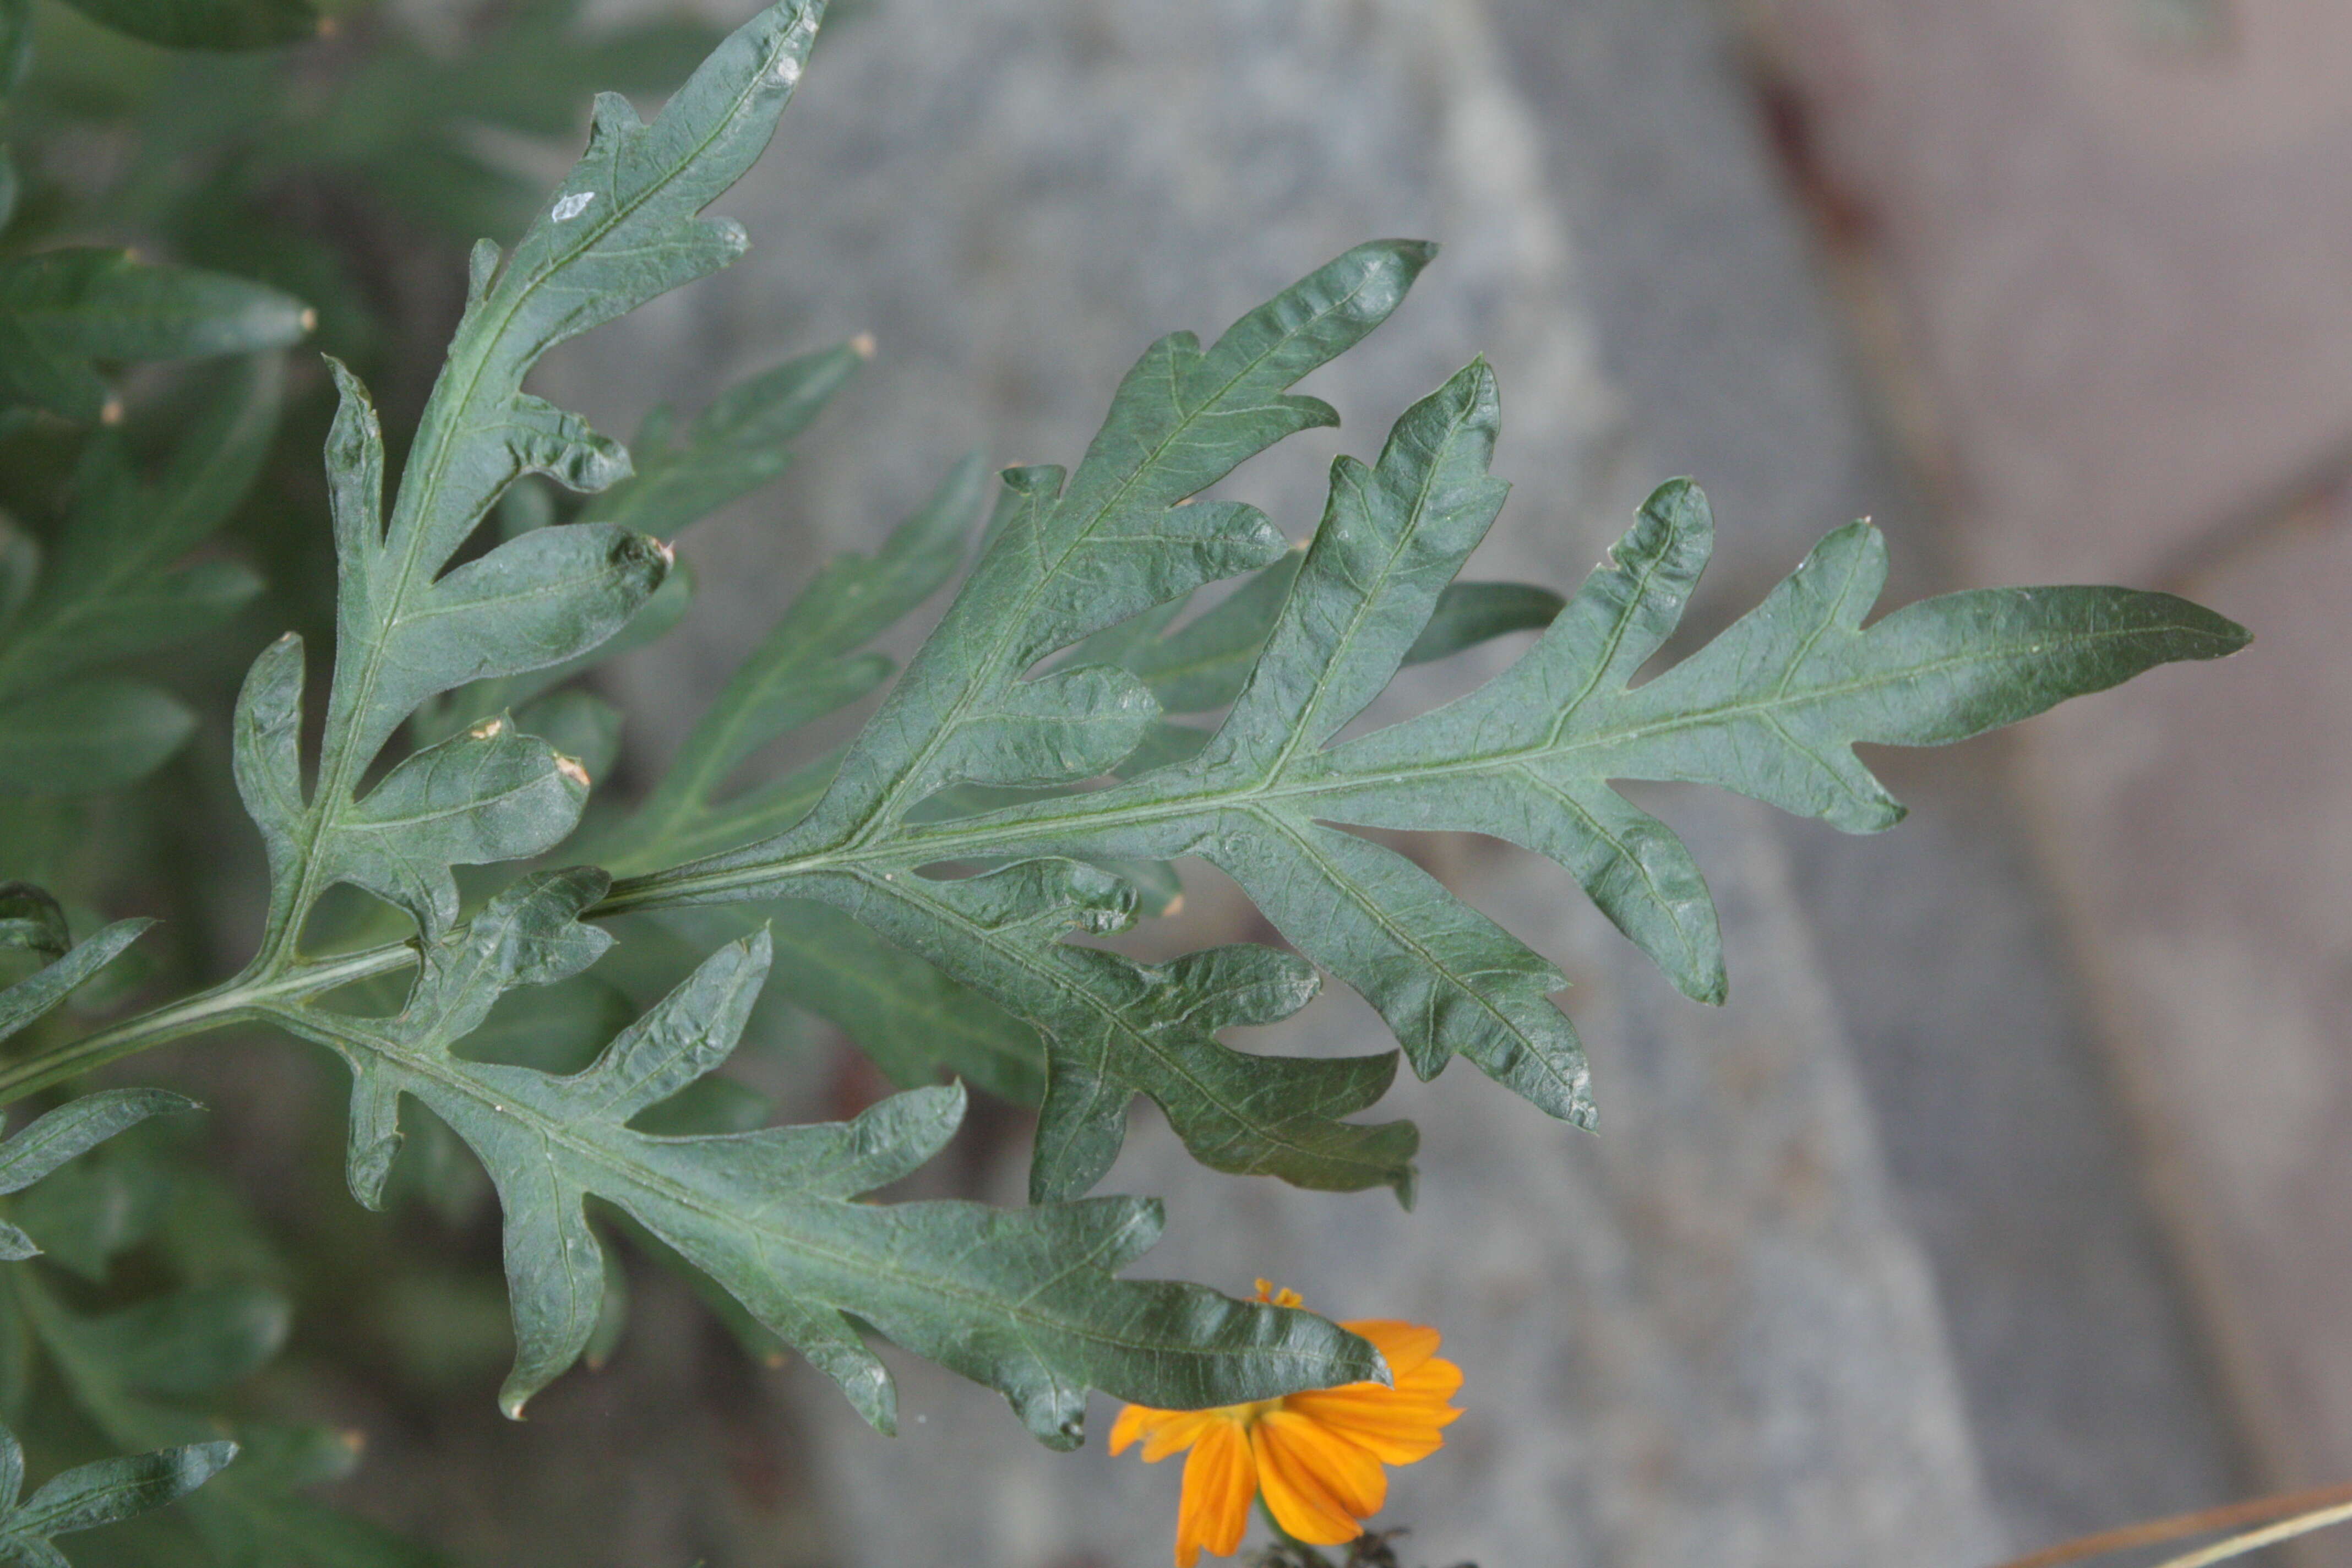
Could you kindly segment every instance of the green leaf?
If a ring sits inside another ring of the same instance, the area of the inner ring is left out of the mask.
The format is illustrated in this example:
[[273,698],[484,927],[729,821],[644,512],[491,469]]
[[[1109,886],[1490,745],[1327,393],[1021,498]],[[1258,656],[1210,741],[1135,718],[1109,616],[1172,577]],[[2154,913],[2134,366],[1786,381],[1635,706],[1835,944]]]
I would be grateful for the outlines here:
[[[594,1343],[608,1274],[584,1202],[607,1203],[833,1376],[870,1421],[890,1425],[895,1396],[858,1324],[1001,1390],[1045,1442],[1075,1444],[1088,1387],[1160,1405],[1223,1403],[1381,1374],[1372,1348],[1320,1319],[1188,1287],[1115,1279],[1158,1235],[1157,1207],[1128,1198],[1007,1212],[960,1202],[882,1205],[856,1200],[935,1154],[961,1118],[960,1089],[900,1095],[846,1125],[741,1130],[751,1101],[704,1081],[733,1047],[771,963],[765,933],[725,946],[585,1066],[562,1075],[460,1051],[507,991],[577,978],[613,942],[575,918],[610,882],[594,869],[527,876],[462,924],[452,866],[539,854],[580,814],[585,773],[503,719],[485,720],[381,771],[377,755],[418,706],[444,690],[575,661],[649,601],[668,551],[607,521],[532,527],[453,570],[457,552],[515,479],[539,472],[593,491],[629,473],[627,456],[571,416],[519,392],[522,375],[546,347],[731,258],[741,235],[696,216],[761,150],[814,35],[817,6],[788,0],[736,32],[647,127],[618,99],[600,100],[589,153],[500,271],[494,248],[476,249],[468,304],[386,516],[383,439],[362,389],[337,366],[342,401],[327,446],[340,575],[335,667],[315,779],[301,762],[303,647],[290,637],[264,651],[248,674],[233,728],[237,784],[269,850],[272,903],[260,956],[231,987],[261,1017],[339,1052],[353,1074],[348,1173],[362,1204],[381,1205],[400,1147],[403,1100],[418,1100],[482,1160],[502,1203],[518,1359],[501,1400],[511,1414]],[[973,508],[977,465],[966,465],[877,560],[835,567],[832,597],[795,612],[698,738],[688,821],[740,810],[714,793],[758,739],[857,688],[856,647],[910,608],[951,572]],[[1268,314],[1218,349],[1196,375],[1235,378],[1231,395],[1202,385],[1194,421],[1154,437],[1223,450],[1327,416],[1278,389],[1337,343],[1368,310],[1335,273],[1304,318]],[[322,892],[343,882],[397,903],[417,925],[418,973],[404,1005],[382,1016],[331,1010],[307,999],[350,972],[301,955],[297,940]],[[1002,690],[973,709],[976,731],[1004,734],[1037,773],[1085,763],[1103,748],[1047,702]],[[746,452],[802,419],[814,392],[775,381],[709,416],[688,445],[719,468],[758,468]],[[1207,987],[1202,1016],[1250,1018],[1297,1005],[1299,966],[1268,952],[1275,980]],[[1261,526],[1200,509],[1204,559],[1261,559]],[[1138,684],[1124,672],[1078,671],[1051,691],[1116,710]],[[1354,292],[1395,291],[1399,264],[1368,256]],[[1220,458],[1193,455],[1158,466],[1204,483]],[[1202,575],[1179,560],[1160,570],[1176,592]],[[1108,500],[1094,510],[1107,529],[1132,521]]]
[[78,795],[100,793],[131,784],[154,770],[184,742],[195,724],[193,713],[174,697],[152,685],[121,677],[95,677],[0,700],[0,792],[36,795]]
[[[194,1101],[158,1089],[131,1089],[100,1091],[79,1098],[36,1119],[0,1145],[0,1194],[23,1191],[81,1153],[151,1116],[199,1109]],[[0,1261],[18,1261],[37,1255],[41,1249],[34,1237],[16,1225],[0,1220]],[[10,1001],[33,980],[0,994],[0,1036],[11,1030],[5,1019]],[[79,1244],[99,1227],[82,1226],[74,1236],[60,1238]],[[35,1227],[45,1235],[53,1233],[37,1222]]]
[[925,506],[898,527],[871,560],[849,554],[829,562],[734,677],[689,734],[662,781],[628,824],[598,837],[587,852],[601,864],[625,868],[658,867],[730,815],[721,790],[748,757],[773,740],[880,687],[892,672],[888,659],[859,649],[942,587],[957,568],[982,499],[982,468],[975,455],[956,466]]
[[[283,643],[257,661],[240,701],[236,731],[240,787],[271,848],[274,895],[259,971],[290,968],[302,917],[331,883],[352,879],[398,900],[430,936],[454,911],[446,869],[478,853],[535,853],[568,830],[587,781],[569,776],[542,742],[533,757],[508,743],[492,767],[485,752],[432,775],[440,791],[394,850],[357,790],[384,744],[422,702],[457,687],[560,665],[587,652],[629,622],[667,575],[671,553],[652,538],[602,521],[531,530],[450,571],[448,563],[512,480],[537,472],[593,492],[629,475],[629,456],[578,418],[520,390],[526,372],[549,347],[731,260],[746,242],[738,227],[698,216],[764,147],[813,39],[819,6],[799,0],[763,12],[727,39],[649,126],[619,97],[600,98],[587,153],[501,268],[497,247],[484,241],[472,255],[467,306],[425,412],[388,517],[383,510],[383,444],[375,414],[357,379],[334,365],[341,400],[327,447],[340,576],[336,660],[316,785],[305,794],[299,763],[301,646]],[[532,805],[500,815],[519,786]]]
[[[660,638],[682,621],[694,596],[692,574],[687,561],[677,559],[650,598],[646,599],[620,631],[581,655],[535,670],[477,681],[425,704],[410,721],[408,731],[416,742],[428,745],[506,710],[527,715],[542,697],[577,676]],[[526,722],[526,731],[540,732]]]
[[787,442],[802,432],[872,352],[862,342],[798,357],[727,390],[694,420],[680,440],[673,440],[668,413],[658,409],[641,429],[633,451],[635,474],[595,497],[582,512],[584,521],[606,522],[666,538],[782,476],[793,460]]
[[582,1071],[567,1076],[459,1058],[448,1047],[479,1024],[507,987],[558,982],[593,962],[612,939],[575,918],[607,885],[601,872],[534,874],[499,896],[467,928],[430,944],[407,1007],[385,1019],[286,1008],[278,1022],[341,1053],[354,1074],[351,1181],[363,1203],[379,1201],[401,1095],[420,1099],[475,1150],[496,1183],[506,1216],[507,1272],[516,1322],[518,1362],[500,1398],[510,1415],[580,1356],[595,1332],[605,1269],[583,1205],[590,1194],[612,1204],[717,1282],[758,1320],[833,1376],[866,1417],[887,1431],[896,1418],[889,1377],[844,1314],[1005,1394],[1040,1440],[1063,1447],[1077,1441],[1088,1386],[1150,1405],[1238,1403],[1304,1385],[1376,1376],[1379,1361],[1360,1342],[1311,1315],[1226,1300],[1199,1288],[1112,1279],[1158,1235],[1156,1205],[1121,1198],[1009,1212],[959,1202],[877,1205],[854,1199],[906,1173],[939,1150],[961,1119],[961,1091],[929,1089],[890,1099],[851,1123],[688,1137],[652,1135],[631,1125],[721,1063],[733,1047],[769,965],[764,935],[722,948]]
[[216,1441],[180,1446],[134,1457],[100,1460],[59,1473],[0,1521],[0,1552],[14,1551],[21,1561],[38,1563],[64,1562],[48,1542],[55,1536],[92,1529],[170,1505],[203,1486],[237,1456],[235,1442]]
[[[702,720],[645,806],[628,821],[594,837],[580,853],[621,873],[646,870],[787,826],[815,803],[835,763],[714,805],[714,785],[760,747],[878,685],[890,668],[881,656],[856,652],[875,634],[913,609],[953,571],[961,521],[976,507],[977,458],[971,458],[870,563],[851,555],[831,564],[813,582]],[[882,942],[841,913],[811,902],[763,904],[776,946],[775,984],[793,999],[839,1024],[897,1085],[911,1089],[950,1073],[1019,1103],[1036,1103],[1042,1096],[1042,1047],[1034,1029],[912,954]],[[1177,626],[1182,599],[1086,638],[1062,663],[1068,668],[1118,664],[1137,675],[1168,710],[1219,709],[1234,700],[1279,613],[1304,552],[1287,552],[1214,607]],[[1554,594],[1517,584],[1453,584],[1441,598],[1437,626],[1411,657],[1438,658],[1490,637],[1544,624],[1563,602]],[[1180,891],[1171,866],[1128,860],[1114,868],[1140,893],[1142,912],[1162,913]],[[969,815],[985,792],[970,784],[935,795],[914,816]],[[1162,746],[1150,734],[1123,771]]]
[[[872,559],[847,554],[826,564],[706,711],[646,801],[631,817],[596,835],[579,850],[583,857],[618,869],[646,868],[790,825],[814,803],[831,769],[730,795],[723,788],[752,754],[780,737],[879,688],[893,670],[886,657],[860,649],[929,598],[953,575],[982,501],[982,468],[975,454],[956,466],[924,506],[897,529]],[[794,901],[765,910],[775,956],[774,982],[787,996],[842,1026],[897,1086],[911,1089],[938,1081],[943,1070],[1017,1102],[1034,1104],[1042,1097],[1042,1050],[1034,1030],[992,1003],[823,905]]]
[[335,837],[329,874],[371,891],[407,911],[427,934],[437,934],[457,917],[458,899],[451,868],[528,858],[560,843],[576,821],[589,790],[586,772],[539,737],[522,734],[506,719],[495,719],[406,759],[356,803]]
[[[1295,381],[1362,339],[1393,310],[1433,251],[1396,240],[1352,249],[1239,321],[1206,351],[1182,332],[1155,343],[1123,382],[1104,427],[1067,485],[1057,468],[1013,469],[983,553],[940,625],[844,759],[820,803],[785,834],[698,866],[697,902],[741,869],[719,898],[784,893],[827,900],[1041,1031],[1049,1060],[1032,1197],[1072,1196],[1100,1178],[1118,1151],[1129,1100],[1139,1091],[1156,1100],[1195,1155],[1223,1170],[1273,1173],[1303,1185],[1348,1189],[1383,1183],[1409,1194],[1416,1134],[1409,1124],[1354,1125],[1340,1120],[1380,1098],[1394,1071],[1394,1056],[1311,1061],[1250,1057],[1219,1042],[1218,1029],[1286,1017],[1315,992],[1312,969],[1273,951],[1232,948],[1155,967],[1055,940],[1072,926],[1115,931],[1132,921],[1136,896],[1116,875],[1071,860],[1033,861],[964,881],[933,881],[916,873],[941,855],[866,869],[866,847],[887,844],[923,801],[961,784],[1066,784],[1109,770],[1151,733],[1158,707],[1139,678],[1108,664],[1066,664],[1034,680],[1023,678],[1041,658],[1210,582],[1283,560],[1286,542],[1254,508],[1192,499],[1248,458],[1296,431],[1337,422],[1327,405],[1286,392]],[[774,875],[766,868],[800,862],[826,868],[805,877]],[[644,879],[646,892],[670,887],[675,874]]]
[[0,1144],[0,1194],[20,1192],[77,1155],[151,1116],[201,1109],[195,1102],[175,1093],[155,1089],[127,1089],[99,1091],[80,1097],[41,1116]]
[[318,35],[322,17],[309,0],[66,0],[78,10],[93,20],[143,41],[173,48],[237,50],[272,47],[309,40]]
[[[2242,628],[2172,596],[2105,588],[1982,591],[1930,600],[1862,626],[1884,580],[1883,543],[1865,524],[1839,531],[1753,613],[1683,664],[1638,688],[1627,684],[1673,629],[1712,542],[1705,500],[1685,482],[1662,488],[1609,562],[1558,615],[1540,594],[1447,587],[1497,513],[1505,488],[1486,474],[1500,414],[1492,374],[1478,362],[1402,416],[1375,466],[1339,459],[1327,513],[1228,713],[1206,743],[1161,724],[1112,787],[927,820],[902,809],[909,795],[1009,771],[1002,756],[968,757],[969,715],[999,700],[987,663],[1012,674],[1089,626],[1052,573],[1069,542],[1042,521],[1053,486],[1015,470],[994,545],[811,815],[787,834],[619,885],[602,910],[643,910],[737,899],[823,898],[1038,1026],[1048,1040],[1048,1081],[1031,1190],[1041,1197],[1081,1192],[1108,1167],[1130,1093],[1158,1098],[1198,1159],[1224,1169],[1268,1171],[1307,1184],[1361,1185],[1386,1179],[1374,1161],[1277,1147],[1266,1127],[1372,1136],[1331,1120],[1380,1092],[1365,1066],[1235,1057],[1196,1027],[1210,953],[1151,970],[1054,940],[1068,927],[1116,928],[1133,895],[1094,866],[1200,856],[1233,875],[1284,936],[1378,1006],[1423,1078],[1458,1054],[1554,1115],[1589,1123],[1592,1111],[1583,1050],[1549,995],[1566,984],[1556,968],[1402,857],[1345,828],[1476,831],[1533,847],[1571,870],[1605,912],[1692,996],[1719,1001],[1725,976],[1711,901],[1680,840],[1609,787],[1617,777],[1708,781],[1854,830],[1888,826],[1899,811],[1853,756],[1855,742],[1927,744],[1958,739],[2175,659],[2221,657],[2245,642]],[[1541,621],[1549,629],[1517,664],[1469,697],[1336,747],[1331,741],[1380,694],[1406,658]],[[1171,691],[1233,661],[1287,567],[1280,564],[1189,626],[1111,631],[1071,658],[1114,657]],[[1283,955],[1246,949],[1253,1023],[1303,1002],[1313,973]],[[1191,1096],[1198,1085],[1211,1106],[1247,1106],[1253,1148]],[[1016,861],[969,880],[933,880],[924,867]],[[1146,598],[1088,583],[1121,613]],[[1185,706],[1223,695],[1204,677]]]
[[[1020,676],[1045,654],[1211,581],[1272,563],[1287,546],[1261,512],[1233,502],[1184,503],[1247,458],[1296,431],[1338,422],[1327,404],[1286,393],[1288,385],[1363,338],[1393,310],[1433,252],[1424,245],[1388,241],[1350,251],[1235,323],[1205,353],[1184,332],[1157,342],[1124,380],[1106,424],[1066,489],[1058,468],[1008,469],[1008,492],[989,547],[935,633],[852,750],[824,802],[788,840],[797,847],[846,839],[945,787],[1009,771],[991,746],[1007,732],[991,718],[1019,700]],[[1124,730],[1131,713],[1114,709],[1105,719]],[[1026,759],[1008,767],[1024,777],[1033,771]],[[1081,748],[1080,766],[1100,748]]]
[[243,1379],[271,1359],[284,1344],[291,1321],[290,1304],[277,1292],[254,1285],[227,1284],[177,1291],[87,1322],[82,1350],[107,1362],[121,1385],[142,1393],[178,1396],[209,1394]]
[[5,1040],[61,1003],[72,992],[116,957],[155,922],[146,920],[131,920],[111,923],[41,970],[0,993],[0,1040]]
[[65,913],[56,899],[45,889],[29,882],[12,881],[0,884],[0,946],[34,952],[51,961],[64,957],[72,944]]
[[299,300],[258,283],[194,268],[138,262],[124,251],[67,247],[0,261],[0,408],[22,403],[83,423],[99,420],[110,405],[109,391],[97,368],[99,362],[142,361],[248,353],[291,345],[310,330],[311,314]]

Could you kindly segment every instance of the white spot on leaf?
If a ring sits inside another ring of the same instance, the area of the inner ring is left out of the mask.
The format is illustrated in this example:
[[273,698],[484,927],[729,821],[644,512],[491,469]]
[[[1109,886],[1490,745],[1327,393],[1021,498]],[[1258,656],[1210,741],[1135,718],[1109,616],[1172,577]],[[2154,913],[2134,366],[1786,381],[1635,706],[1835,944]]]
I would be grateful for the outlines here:
[[596,192],[578,192],[563,197],[552,208],[551,216],[553,221],[559,223],[570,221],[583,213],[593,201]]

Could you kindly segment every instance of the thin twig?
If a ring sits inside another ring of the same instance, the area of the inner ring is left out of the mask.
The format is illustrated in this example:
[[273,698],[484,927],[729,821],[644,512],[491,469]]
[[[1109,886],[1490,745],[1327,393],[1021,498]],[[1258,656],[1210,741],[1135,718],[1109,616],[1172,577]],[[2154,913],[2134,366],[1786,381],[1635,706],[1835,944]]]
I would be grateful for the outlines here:
[[[2049,1568],[2128,1549],[2172,1541],[2187,1536],[2276,1520],[2288,1515],[2306,1517],[2352,1502],[2352,1483],[2272,1496],[2128,1525],[2074,1539],[2001,1563],[1998,1568]],[[2198,1562],[2221,1561],[2199,1557]],[[2159,1568],[2177,1568],[2169,1563]]]

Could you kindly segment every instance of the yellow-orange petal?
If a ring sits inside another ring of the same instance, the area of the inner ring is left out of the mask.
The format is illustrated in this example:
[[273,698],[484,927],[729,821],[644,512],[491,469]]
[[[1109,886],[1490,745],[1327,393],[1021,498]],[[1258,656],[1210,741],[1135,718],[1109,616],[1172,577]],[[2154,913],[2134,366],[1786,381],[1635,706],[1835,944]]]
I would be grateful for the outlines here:
[[1213,1409],[1208,1411],[1172,1413],[1173,1417],[1147,1436],[1140,1457],[1145,1462],[1156,1463],[1174,1453],[1193,1447],[1213,1424],[1233,1425],[1231,1411],[1223,1409]]
[[1458,1410],[1396,1409],[1391,1403],[1353,1397],[1334,1392],[1289,1396],[1285,1406],[1347,1438],[1386,1465],[1412,1464],[1444,1447],[1440,1428],[1460,1414]]
[[1282,1405],[1343,1435],[1387,1464],[1408,1464],[1423,1458],[1444,1445],[1440,1430],[1463,1414],[1446,1402],[1463,1381],[1459,1369],[1451,1363],[1433,1356],[1399,1375],[1395,1388],[1365,1382],[1286,1396]]
[[1184,1472],[1175,1548],[1177,1568],[1192,1568],[1202,1547],[1217,1555],[1229,1555],[1236,1550],[1247,1525],[1249,1506],[1257,1489],[1257,1471],[1253,1451],[1239,1425],[1228,1418],[1213,1421],[1194,1446]]
[[1278,1408],[1260,1419],[1266,1441],[1280,1448],[1297,1467],[1313,1475],[1340,1509],[1360,1521],[1378,1512],[1386,1500],[1387,1475],[1375,1457],[1342,1434],[1293,1411]]
[[1275,1520],[1295,1538],[1311,1544],[1339,1544],[1360,1536],[1362,1525],[1348,1512],[1318,1476],[1282,1436],[1261,1421],[1250,1429],[1250,1443],[1256,1460],[1258,1486]]
[[1393,1391],[1399,1398],[1443,1405],[1454,1394],[1462,1385],[1463,1374],[1456,1364],[1443,1358],[1433,1357],[1395,1376]]
[[1401,1378],[1431,1360],[1443,1342],[1439,1331],[1433,1328],[1394,1321],[1361,1320],[1343,1322],[1339,1326],[1371,1342],[1389,1364],[1392,1378]]
[[1162,1426],[1171,1413],[1137,1405],[1129,1405],[1123,1407],[1116,1420],[1108,1439],[1108,1453],[1114,1457],[1120,1455],[1132,1444]]

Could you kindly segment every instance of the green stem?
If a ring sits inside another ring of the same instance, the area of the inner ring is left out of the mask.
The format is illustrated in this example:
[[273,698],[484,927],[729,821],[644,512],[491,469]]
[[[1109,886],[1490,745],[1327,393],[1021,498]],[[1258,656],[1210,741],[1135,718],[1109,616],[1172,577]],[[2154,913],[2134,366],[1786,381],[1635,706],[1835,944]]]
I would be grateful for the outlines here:
[[250,972],[191,996],[106,1026],[79,1039],[38,1052],[0,1068],[0,1108],[111,1062],[184,1037],[251,1020],[264,1015],[271,1005],[306,999],[376,974],[395,972],[416,963],[417,948],[406,941],[303,963],[268,980],[252,980]]

